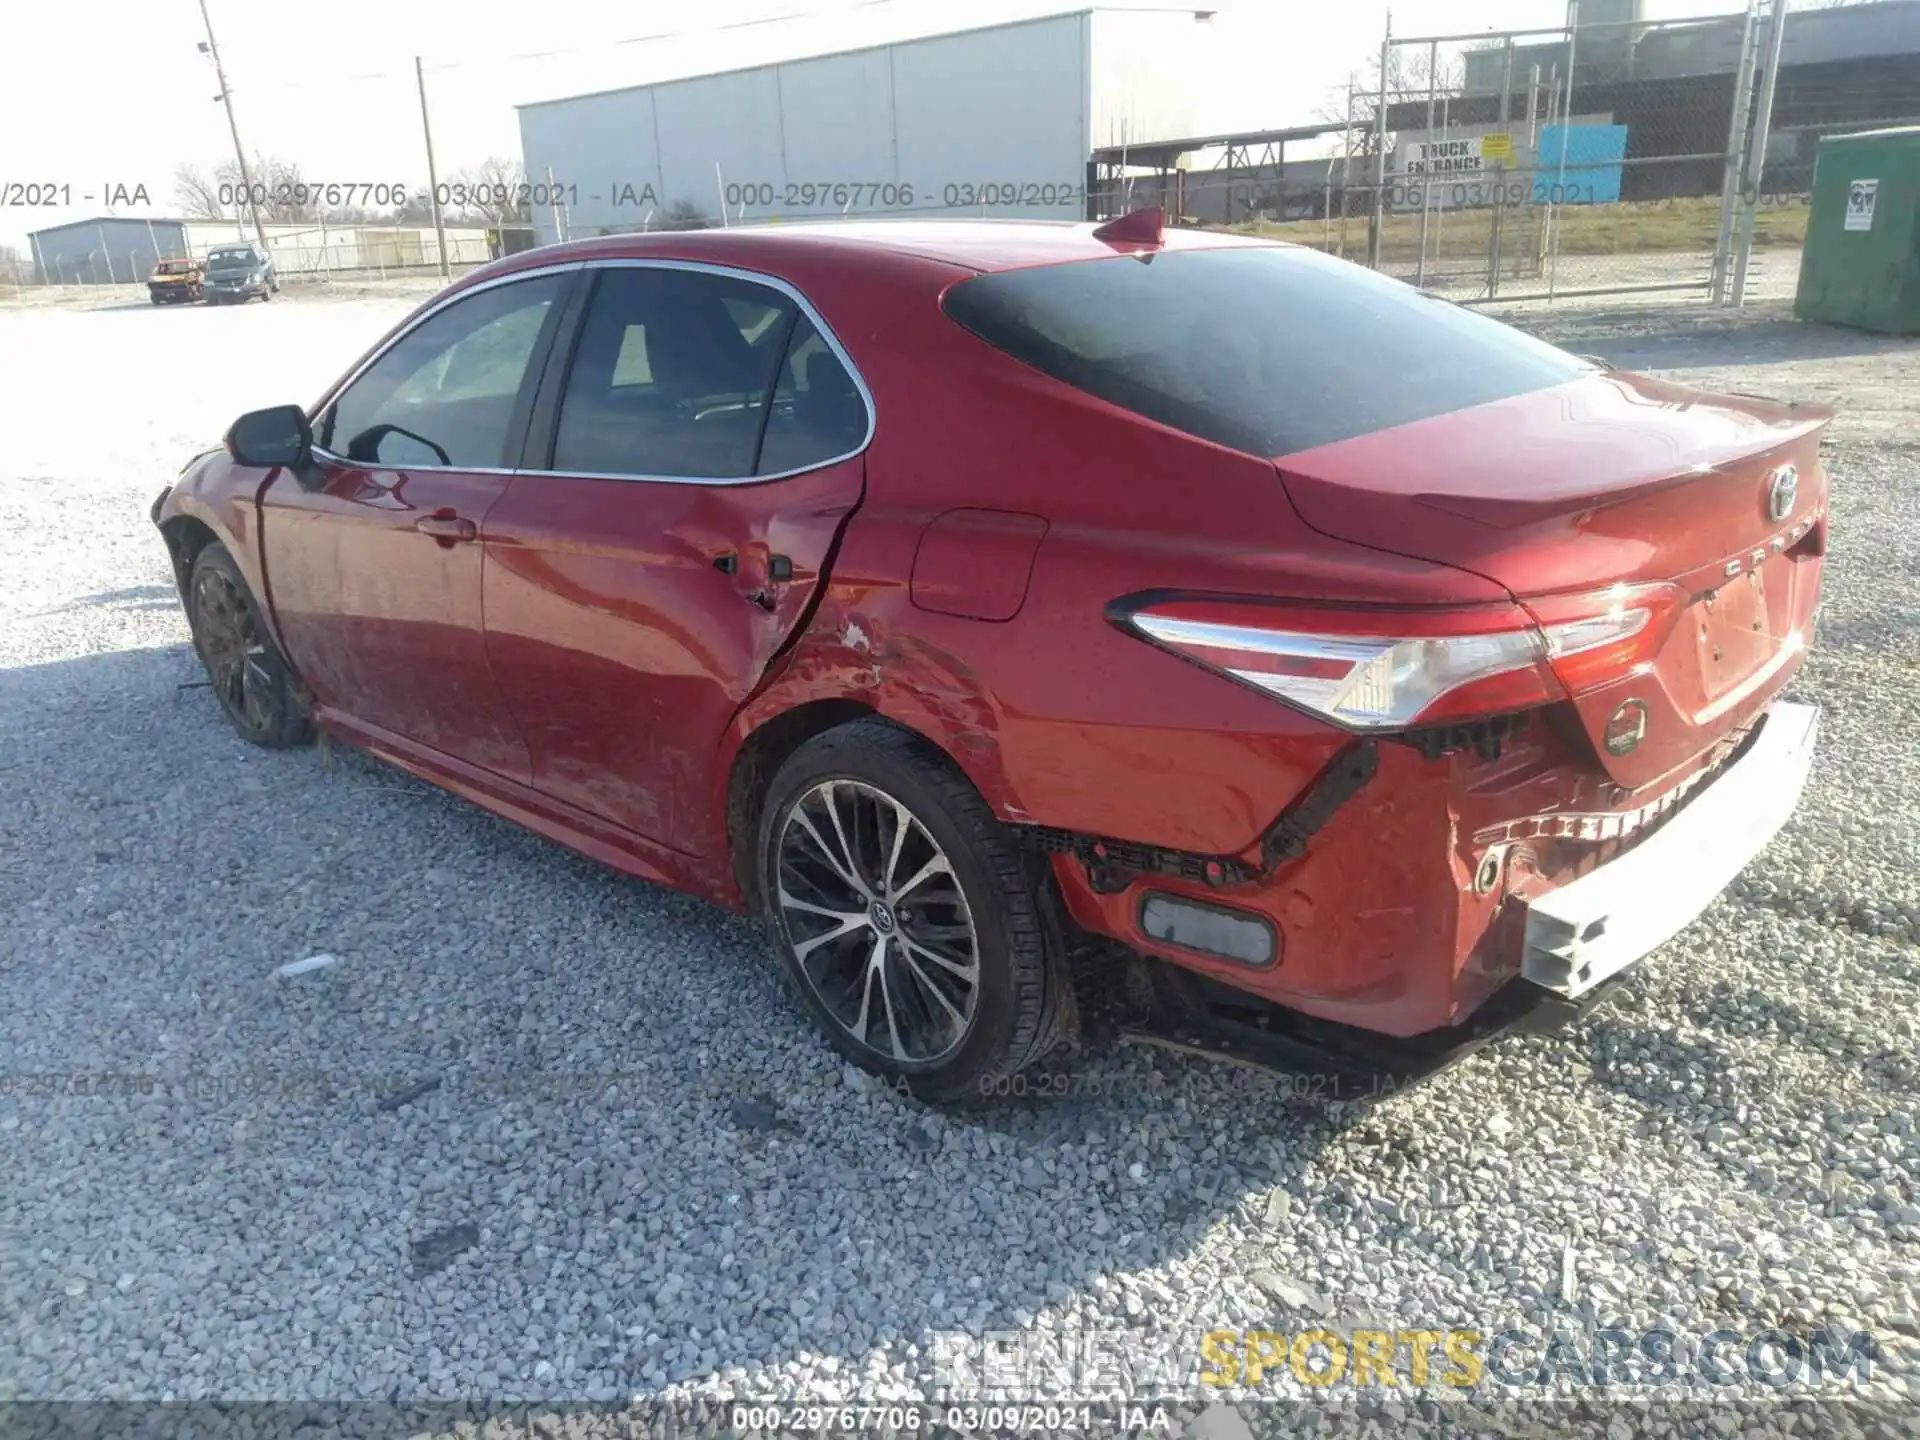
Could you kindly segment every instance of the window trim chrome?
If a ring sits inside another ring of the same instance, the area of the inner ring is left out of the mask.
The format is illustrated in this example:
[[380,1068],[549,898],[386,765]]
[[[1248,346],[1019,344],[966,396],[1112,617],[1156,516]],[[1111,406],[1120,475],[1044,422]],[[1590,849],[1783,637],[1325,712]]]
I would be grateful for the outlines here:
[[843,453],[785,471],[739,477],[715,477],[499,467],[422,465],[366,465],[314,445],[315,456],[344,468],[403,470],[410,473],[458,473],[615,481],[644,484],[680,484],[727,487],[770,483],[840,464],[863,454],[870,447],[877,428],[877,407],[862,373],[823,316],[806,295],[783,277],[739,266],[664,257],[618,256],[559,263],[519,270],[442,295],[409,324],[361,362],[313,408],[316,419],[375,364],[434,316],[469,296],[494,288],[539,277],[609,269],[661,269],[710,274],[764,286],[785,295],[808,319],[851,378],[865,410],[867,425],[859,444]]

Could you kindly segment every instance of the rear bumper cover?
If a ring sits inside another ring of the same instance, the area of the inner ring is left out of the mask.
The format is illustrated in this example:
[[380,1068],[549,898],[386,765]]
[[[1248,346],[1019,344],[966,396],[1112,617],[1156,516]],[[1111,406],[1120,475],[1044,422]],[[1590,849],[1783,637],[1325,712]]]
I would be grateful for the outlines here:
[[1578,998],[1645,956],[1698,916],[1783,826],[1796,806],[1811,767],[1820,711],[1809,705],[1775,701],[1766,712],[1759,734],[1745,752],[1652,834],[1608,862],[1527,904],[1522,973],[1529,982],[1569,999]]

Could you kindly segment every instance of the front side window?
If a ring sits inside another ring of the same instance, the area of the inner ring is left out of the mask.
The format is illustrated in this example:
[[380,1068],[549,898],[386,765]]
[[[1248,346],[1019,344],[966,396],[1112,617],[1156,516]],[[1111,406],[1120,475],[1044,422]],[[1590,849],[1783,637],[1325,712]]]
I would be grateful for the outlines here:
[[1301,247],[1235,247],[1094,259],[982,275],[953,286],[943,301],[948,315],[992,345],[1070,385],[1171,427],[1256,456],[1275,457],[1563,383],[1592,369],[1586,362],[1472,311],[1424,295],[1407,284]]
[[505,453],[516,402],[547,315],[561,292],[563,276],[547,275],[488,288],[440,309],[400,339],[333,401],[322,418],[318,436],[320,447],[359,464],[386,467],[427,466],[493,469],[510,463]]
[[609,476],[734,479],[796,467],[759,462],[763,442],[785,453],[793,446],[775,439],[774,419],[784,408],[790,430],[794,406],[790,358],[798,327],[814,334],[790,296],[752,280],[709,272],[658,267],[616,267],[602,271],[585,315],[560,404],[552,461],[554,471]]

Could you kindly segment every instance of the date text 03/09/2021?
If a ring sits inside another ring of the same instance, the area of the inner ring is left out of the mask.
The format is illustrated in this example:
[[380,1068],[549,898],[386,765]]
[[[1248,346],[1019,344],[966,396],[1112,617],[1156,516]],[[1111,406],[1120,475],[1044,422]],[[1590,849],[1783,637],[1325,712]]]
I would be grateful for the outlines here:
[[739,1437],[793,1433],[886,1433],[953,1432],[976,1435],[1047,1435],[1064,1431],[1140,1435],[1171,1433],[1177,1428],[1169,1408],[1151,1403],[1101,1402],[918,1403],[868,1404],[744,1403],[731,1406],[731,1432]]
[[[952,209],[979,210],[1081,206],[1085,187],[1072,181],[972,180],[931,185],[906,181],[821,179],[793,181],[738,180],[721,182],[719,194],[729,213],[812,211],[870,214],[879,211]],[[440,204],[458,209],[473,205],[576,206],[584,203],[620,209],[665,207],[682,197],[663,193],[659,181],[617,180],[597,184],[562,181],[501,185],[450,183],[439,186]]]

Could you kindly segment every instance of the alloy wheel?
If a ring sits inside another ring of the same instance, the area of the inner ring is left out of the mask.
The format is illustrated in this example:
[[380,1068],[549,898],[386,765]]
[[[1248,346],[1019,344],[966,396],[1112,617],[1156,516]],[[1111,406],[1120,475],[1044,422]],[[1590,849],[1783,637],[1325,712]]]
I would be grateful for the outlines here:
[[837,1025],[859,1044],[895,1066],[918,1067],[936,1063],[965,1041],[977,1011],[981,983],[978,934],[951,861],[924,823],[896,798],[865,782],[839,778],[822,781],[803,793],[785,813],[777,840],[777,908],[781,927],[801,974]]
[[211,567],[198,570],[193,581],[197,637],[214,691],[231,715],[249,732],[261,733],[272,727],[276,679],[268,667],[268,650],[247,600],[229,576]]

